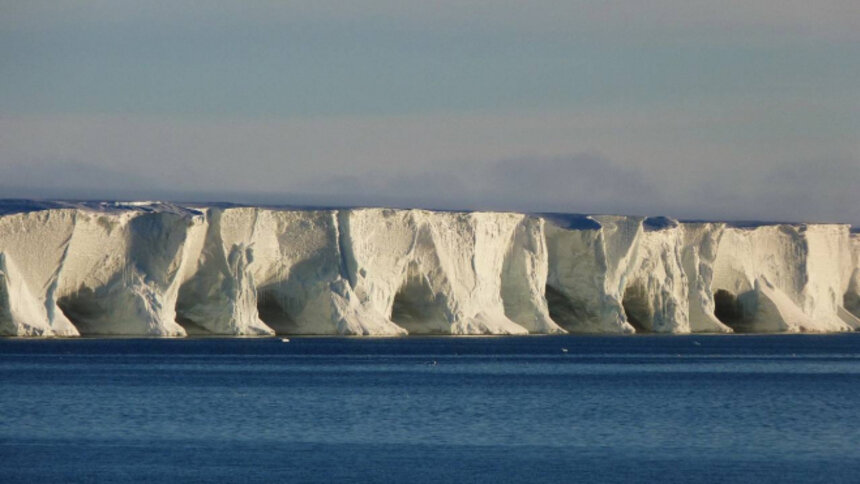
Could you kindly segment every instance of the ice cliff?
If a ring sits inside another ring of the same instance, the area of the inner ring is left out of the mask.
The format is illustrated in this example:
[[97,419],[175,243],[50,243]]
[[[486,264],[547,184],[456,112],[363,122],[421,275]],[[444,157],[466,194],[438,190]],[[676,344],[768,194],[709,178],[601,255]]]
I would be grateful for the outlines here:
[[79,203],[10,201],[0,203],[0,334],[23,336],[127,335],[161,336],[307,334],[379,335],[440,334],[775,332],[832,332],[860,330],[860,234],[850,232],[848,225],[687,223],[665,218],[376,209],[313,210],[253,207],[183,206],[161,203]]

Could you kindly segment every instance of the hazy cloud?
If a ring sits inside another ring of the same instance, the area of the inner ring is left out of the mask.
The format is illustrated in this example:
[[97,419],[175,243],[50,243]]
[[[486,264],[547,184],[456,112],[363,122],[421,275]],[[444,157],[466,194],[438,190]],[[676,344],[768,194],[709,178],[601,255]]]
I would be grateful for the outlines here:
[[[860,225],[860,158],[823,158],[812,160],[797,160],[772,167],[753,167],[722,179],[702,180],[699,184],[702,201],[712,201],[711,210],[717,214],[748,219],[771,219],[791,221],[842,221]],[[706,211],[707,207],[700,207],[699,210]]]
[[697,177],[685,179],[668,177],[658,180],[636,167],[622,166],[599,156],[582,154],[562,158],[513,159],[462,166],[444,164],[436,167],[436,171],[394,176],[383,173],[369,173],[364,177],[351,177],[349,183],[339,184],[337,178],[310,183],[306,187],[328,199],[347,204],[372,205],[383,203],[399,206],[418,206],[443,209],[481,209],[538,212],[569,212],[665,215],[688,219],[847,222],[860,226],[860,159],[831,159],[814,162],[798,161],[773,168],[754,166],[729,172],[702,173]]
[[0,198],[135,199],[159,199],[194,202],[209,201],[317,206],[383,206],[462,210],[498,210],[536,212],[616,213],[646,215],[668,215],[687,219],[812,221],[845,222],[860,226],[860,160],[838,159],[791,163],[774,169],[753,169],[691,180],[692,186],[674,183],[671,179],[656,181],[638,168],[619,165],[599,156],[580,154],[567,157],[514,159],[467,164],[438,163],[432,169],[415,172],[370,170],[362,173],[313,177],[298,183],[288,183],[279,191],[248,191],[232,187],[184,189],[178,184],[128,171],[114,170],[79,162],[42,162],[25,165],[0,165]]
[[557,211],[566,212],[623,213],[640,214],[655,213],[664,208],[662,193],[637,169],[621,166],[599,156],[580,154],[563,157],[551,158],[536,157],[465,163],[441,162],[412,171],[402,169],[394,171],[376,170],[348,176],[336,175],[308,180],[294,196],[325,200],[331,203],[346,205],[384,205],[461,210],[502,210],[536,212]]
[[95,198],[132,192],[139,193],[158,189],[158,184],[151,178],[143,175],[78,161],[32,161],[24,163],[0,163],[0,197],[45,197],[54,196]]
[[[178,201],[226,201],[281,204],[418,206],[428,208],[590,212],[665,215],[688,218],[812,220],[860,223],[860,161],[848,128],[811,137],[772,133],[770,137],[748,140],[743,119],[734,117],[734,109],[711,119],[690,113],[660,110],[652,112],[533,115],[324,118],[306,121],[260,120],[187,121],[165,118],[69,117],[0,117],[0,197],[129,198],[165,198]],[[700,133],[718,133],[714,139],[703,138]]]

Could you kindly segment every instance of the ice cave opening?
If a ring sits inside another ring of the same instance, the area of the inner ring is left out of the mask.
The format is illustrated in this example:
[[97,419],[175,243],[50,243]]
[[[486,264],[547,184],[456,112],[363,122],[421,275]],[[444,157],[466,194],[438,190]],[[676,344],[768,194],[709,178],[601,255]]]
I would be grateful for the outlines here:
[[444,307],[439,301],[426,278],[414,273],[410,273],[404,284],[398,291],[395,296],[392,307],[391,320],[399,326],[411,333],[427,333],[429,328],[431,332],[442,332],[441,328],[447,327],[449,323],[446,317]]
[[503,306],[504,314],[510,319],[515,322],[532,317],[534,313],[534,307],[531,301],[531,290],[528,277],[525,273],[523,261],[522,257],[512,257],[509,253],[506,257],[503,265],[500,289],[500,294]]
[[729,327],[736,332],[744,332],[746,328],[744,309],[742,304],[737,295],[725,289],[718,289],[714,294],[715,309],[714,314],[718,320]]
[[103,318],[105,311],[98,303],[94,293],[91,289],[84,289],[73,295],[61,297],[57,300],[57,305],[62,312],[66,317],[76,328],[81,336],[93,335],[110,334],[110,321]]
[[582,305],[578,304],[561,291],[548,283],[545,287],[545,296],[549,312],[550,318],[567,331],[574,333],[586,330],[581,326],[584,322],[589,320],[589,316],[586,310]]
[[859,278],[854,276],[848,288],[843,296],[843,307],[855,316],[860,318],[860,288],[858,285]]
[[210,310],[216,305],[208,303],[218,301],[214,295],[202,292],[200,284],[190,284],[186,283],[181,285],[177,294],[175,309],[175,322],[183,328],[188,335],[210,335],[216,333],[206,325],[211,323],[213,318],[217,318],[217,312]]
[[635,283],[628,286],[625,290],[622,300],[622,304],[628,323],[633,326],[637,333],[647,333],[653,331],[653,310],[650,303],[646,287],[640,283]]
[[299,333],[298,329],[299,325],[289,312],[285,309],[286,303],[272,288],[262,287],[258,289],[257,298],[257,307],[259,318],[268,326],[278,334],[292,334]]
[[188,335],[209,335],[213,334],[213,332],[189,318],[184,316],[180,312],[178,307],[177,310],[177,315],[175,321],[178,324],[185,330]]
[[[9,298],[9,292],[7,288],[7,282],[4,280],[6,276],[3,273],[1,268],[0,270],[0,327],[10,327],[14,325],[11,310],[11,302]],[[0,262],[2,262],[1,258]]]

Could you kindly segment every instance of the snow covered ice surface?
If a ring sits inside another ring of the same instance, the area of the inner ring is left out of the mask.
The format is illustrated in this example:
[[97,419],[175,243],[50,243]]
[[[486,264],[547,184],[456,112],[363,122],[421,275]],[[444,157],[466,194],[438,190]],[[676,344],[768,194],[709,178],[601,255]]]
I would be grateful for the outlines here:
[[146,336],[313,334],[368,335],[439,334],[781,332],[832,332],[860,330],[860,235],[839,224],[775,224],[685,223],[662,217],[559,215],[383,209],[298,209],[219,206],[184,206],[155,202],[37,202],[17,200],[0,202],[0,334],[15,336],[133,335]]

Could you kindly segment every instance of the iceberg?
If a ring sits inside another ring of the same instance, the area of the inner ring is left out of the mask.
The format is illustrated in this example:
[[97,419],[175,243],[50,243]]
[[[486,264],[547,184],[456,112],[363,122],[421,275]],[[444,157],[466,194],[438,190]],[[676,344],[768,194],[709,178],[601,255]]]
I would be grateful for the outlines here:
[[0,202],[0,335],[24,337],[111,335],[178,337],[189,335],[265,336],[279,334],[396,336],[410,334],[480,335],[578,333],[630,334],[635,333],[834,332],[860,330],[860,235],[844,224],[744,224],[721,222],[684,222],[664,217],[440,211],[376,208],[316,209],[214,205],[181,205],[159,202],[37,202],[16,200]]

